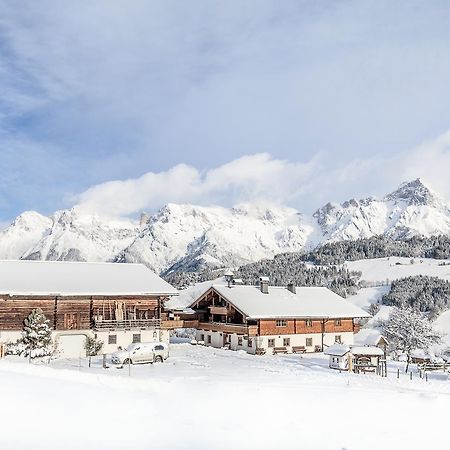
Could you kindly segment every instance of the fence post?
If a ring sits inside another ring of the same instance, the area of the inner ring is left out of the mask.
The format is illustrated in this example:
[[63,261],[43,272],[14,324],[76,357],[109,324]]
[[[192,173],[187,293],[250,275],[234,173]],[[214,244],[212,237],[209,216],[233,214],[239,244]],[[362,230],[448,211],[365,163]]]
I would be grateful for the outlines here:
[[129,351],[128,366],[128,376],[131,376],[131,355]]
[[410,375],[410,380],[412,380],[413,374],[411,370]]
[[425,373],[426,382],[428,382],[428,373]]
[[397,371],[397,379],[399,379],[400,370],[398,368]]
[[105,370],[106,368],[106,355],[104,352],[103,357],[102,365]]

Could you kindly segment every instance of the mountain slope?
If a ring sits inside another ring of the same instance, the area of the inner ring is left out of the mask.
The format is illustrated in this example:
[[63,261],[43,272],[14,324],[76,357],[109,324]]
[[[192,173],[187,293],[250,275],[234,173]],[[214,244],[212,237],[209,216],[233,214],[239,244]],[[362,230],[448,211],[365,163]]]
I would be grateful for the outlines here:
[[0,254],[2,259],[18,259],[45,236],[45,234],[50,232],[52,225],[51,219],[33,211],[29,211],[23,213],[17,217],[11,225],[5,230],[0,233]]
[[51,227],[42,238],[21,255],[22,259],[43,260],[82,261],[110,261],[114,259],[118,252],[130,244],[136,236],[139,228],[133,223],[126,221],[106,221],[94,215],[83,214],[76,207],[69,210],[58,211],[51,217]]
[[411,182],[403,184],[400,188],[386,196],[381,200],[370,198],[357,201],[353,199],[340,205],[329,203],[314,213],[314,217],[321,228],[324,241],[336,241],[371,237],[377,235],[383,235],[396,239],[402,239],[418,235],[427,236],[450,233],[450,205],[424,185],[421,180],[417,179]]
[[230,209],[219,207],[205,207],[169,204],[163,208],[154,216],[150,218],[147,226],[133,243],[121,253],[120,262],[144,262],[156,271],[193,270],[207,266],[211,267],[234,266],[264,258],[273,257],[276,253],[302,250],[313,232],[313,227],[304,222],[300,214],[294,209],[282,207],[268,207],[244,205]]
[[204,268],[233,267],[271,257],[277,254],[311,249],[322,243],[353,240],[378,236],[396,240],[403,240],[413,236],[450,235],[450,208],[448,203],[417,179],[402,185],[395,191],[378,200],[374,198],[348,201],[342,204],[327,204],[308,217],[291,208],[271,205],[242,205],[232,208],[169,204],[150,216],[142,216],[140,222],[127,220],[112,220],[84,211],[79,207],[56,212],[49,218],[34,212],[23,213],[4,231],[0,233],[0,259],[19,259],[136,262],[142,262],[157,272],[169,274],[178,271],[196,271]]

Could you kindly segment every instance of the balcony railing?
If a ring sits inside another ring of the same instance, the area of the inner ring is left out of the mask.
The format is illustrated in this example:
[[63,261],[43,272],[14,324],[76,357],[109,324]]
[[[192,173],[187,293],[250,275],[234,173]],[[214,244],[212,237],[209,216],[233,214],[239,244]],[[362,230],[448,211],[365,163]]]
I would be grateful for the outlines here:
[[161,319],[133,319],[131,320],[94,320],[94,329],[101,330],[112,329],[142,329],[146,328],[155,329],[159,329],[161,326]]
[[210,306],[209,309],[211,314],[222,315],[226,315],[230,312],[229,311],[226,306]]
[[230,323],[210,322],[200,322],[197,327],[206,331],[215,331],[227,333],[234,333],[247,335],[252,336],[256,336],[258,332],[258,328],[257,325],[235,324]]

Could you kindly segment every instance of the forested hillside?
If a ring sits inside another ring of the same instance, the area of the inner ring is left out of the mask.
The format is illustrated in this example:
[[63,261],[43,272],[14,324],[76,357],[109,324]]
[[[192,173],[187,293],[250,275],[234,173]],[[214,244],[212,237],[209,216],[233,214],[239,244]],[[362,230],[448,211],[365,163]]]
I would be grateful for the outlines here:
[[450,258],[450,236],[444,235],[427,237],[414,237],[403,240],[393,240],[383,236],[377,236],[365,239],[342,241],[324,244],[309,252],[302,253],[300,259],[322,265],[339,264],[349,261],[395,256],[404,257],[418,257],[440,259],[445,259]]
[[429,314],[430,319],[434,319],[441,313],[450,308],[450,283],[446,280],[436,277],[418,275],[420,276],[413,276],[397,280],[392,282],[390,292],[382,297],[382,303],[386,305],[399,307],[403,308],[410,307]]

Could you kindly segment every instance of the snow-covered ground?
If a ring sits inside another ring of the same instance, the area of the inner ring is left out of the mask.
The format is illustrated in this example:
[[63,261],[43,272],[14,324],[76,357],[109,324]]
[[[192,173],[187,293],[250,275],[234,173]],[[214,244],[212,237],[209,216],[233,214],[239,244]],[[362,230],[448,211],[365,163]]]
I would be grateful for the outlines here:
[[385,286],[381,286],[365,288],[360,289],[355,295],[348,297],[348,300],[355,305],[365,310],[372,304],[381,302],[382,296],[389,292],[390,286],[386,285]]
[[388,378],[342,373],[328,369],[327,358],[319,354],[258,357],[241,353],[180,343],[171,346],[171,357],[163,364],[131,366],[131,377],[126,369],[102,369],[98,359],[90,370],[85,360],[59,361],[52,362],[50,367],[30,364],[16,358],[0,360],[0,399],[1,447],[10,449],[29,448],[62,449],[88,448],[127,449],[155,448],[162,449],[296,448],[315,449],[414,449],[430,448],[430,443],[442,446],[445,442],[446,412],[450,406],[450,382],[445,372],[432,373],[427,383],[415,373],[412,382],[406,374],[397,379],[397,366],[392,362]]
[[[362,272],[361,280],[372,282],[383,283],[390,282],[393,280],[405,277],[417,275],[423,275],[436,276],[450,281],[450,261],[433,259],[419,258],[390,257],[384,258],[350,261],[345,263],[348,269]],[[415,262],[411,265],[411,259]],[[448,265],[439,265],[444,263]]]

